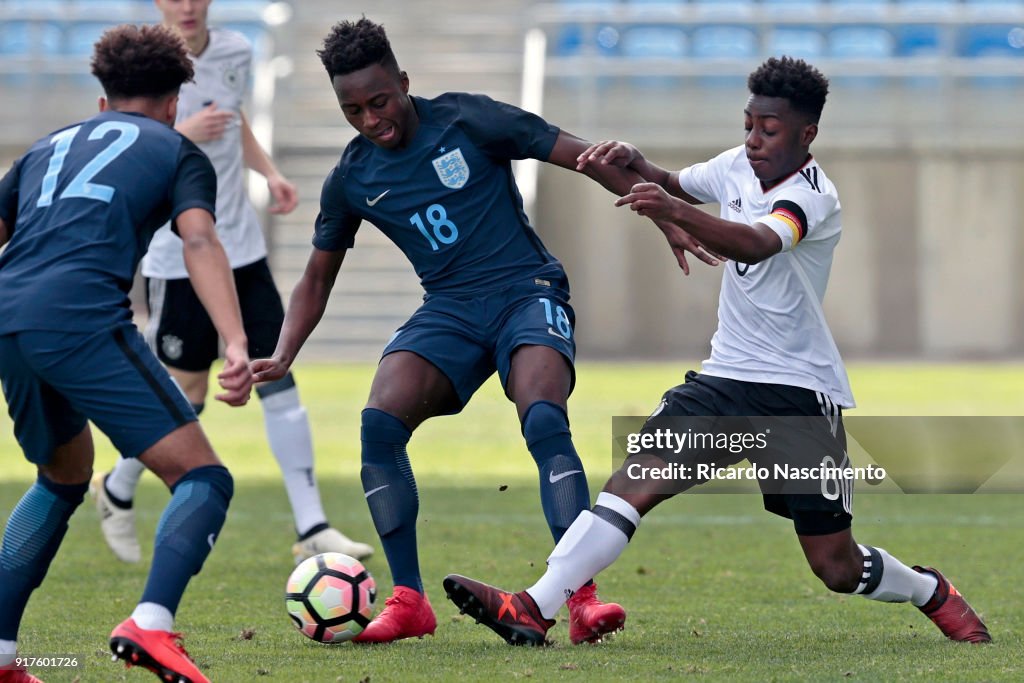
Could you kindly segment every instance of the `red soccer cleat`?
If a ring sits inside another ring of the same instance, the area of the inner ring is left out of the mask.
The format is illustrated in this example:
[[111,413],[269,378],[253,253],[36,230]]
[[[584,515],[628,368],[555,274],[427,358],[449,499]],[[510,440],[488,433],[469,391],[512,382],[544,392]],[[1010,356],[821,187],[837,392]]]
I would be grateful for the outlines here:
[[617,603],[602,603],[596,596],[596,584],[591,583],[582,587],[567,601],[570,617],[569,633],[571,642],[575,644],[600,642],[604,635],[624,628],[626,617],[625,610]]
[[141,666],[153,672],[163,681],[170,683],[209,683],[209,679],[202,674],[181,644],[182,634],[165,631],[143,629],[137,626],[133,619],[129,618],[116,627],[112,632],[110,638],[110,647],[115,657],[125,661],[127,667]]
[[557,622],[543,617],[532,597],[527,592],[510,593],[463,576],[453,574],[446,577],[443,582],[447,597],[460,609],[460,613],[467,613],[480,623],[488,627],[512,645],[546,645],[546,632]]
[[393,595],[385,600],[385,607],[352,642],[365,644],[393,642],[397,640],[434,634],[436,627],[436,618],[427,597],[413,589],[402,586],[395,586]]
[[41,680],[29,673],[23,666],[18,666],[13,664],[6,667],[0,668],[0,683],[43,683]]
[[938,584],[934,594],[930,600],[919,609],[933,621],[946,637],[952,640],[975,643],[990,643],[992,639],[984,623],[955,587],[936,568],[913,566],[914,570],[921,573],[929,573],[936,577]]

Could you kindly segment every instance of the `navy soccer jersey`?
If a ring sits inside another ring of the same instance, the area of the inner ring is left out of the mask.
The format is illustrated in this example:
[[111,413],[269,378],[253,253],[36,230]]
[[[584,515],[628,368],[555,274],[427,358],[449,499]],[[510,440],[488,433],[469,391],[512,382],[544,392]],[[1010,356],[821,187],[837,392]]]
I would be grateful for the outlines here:
[[485,292],[508,286],[511,281],[537,276],[561,276],[562,266],[544,247],[526,218],[509,161],[528,157],[547,161],[560,130],[537,116],[481,95],[447,93],[432,99],[412,97],[420,124],[407,148],[384,150],[361,135],[351,141],[324,183],[313,243],[316,248],[327,251],[350,248],[361,221],[369,221],[389,237],[408,257],[428,294]]
[[0,334],[31,330],[89,331],[114,326],[131,320],[128,294],[136,268],[157,228],[189,208],[202,208],[214,214],[217,178],[208,159],[194,144],[166,125],[140,114],[107,111],[38,140],[14,165],[0,183],[0,215],[12,237],[0,260]]

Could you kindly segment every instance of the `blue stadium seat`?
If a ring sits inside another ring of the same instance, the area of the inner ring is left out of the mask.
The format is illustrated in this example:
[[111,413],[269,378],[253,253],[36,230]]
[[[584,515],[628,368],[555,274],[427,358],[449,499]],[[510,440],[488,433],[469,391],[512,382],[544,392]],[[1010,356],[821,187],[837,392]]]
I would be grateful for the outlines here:
[[0,25],[0,54],[13,57],[42,58],[59,53],[63,39],[63,32],[58,24],[51,22],[12,21]]
[[[896,41],[894,34],[888,30],[879,26],[847,26],[834,29],[828,34],[828,53],[831,58],[839,60],[861,60],[881,62],[890,59],[895,55]],[[884,84],[884,78],[866,75],[864,76],[846,76],[835,79],[836,83],[848,87],[861,87],[876,88]]]
[[826,54],[826,40],[822,32],[813,27],[795,26],[786,25],[773,27],[766,35],[765,53],[769,56],[781,56],[785,55],[806,60],[812,62]]
[[695,0],[693,4],[699,16],[707,21],[726,17],[744,19],[752,16],[755,3],[747,0]]
[[4,81],[13,86],[23,87],[29,84],[35,76],[33,71],[41,67],[45,70],[47,60],[60,53],[64,36],[60,24],[48,21],[10,21],[0,25],[0,56],[17,59],[21,65],[5,75]]
[[886,59],[892,57],[895,53],[895,36],[885,28],[870,26],[848,26],[834,29],[829,33],[828,43],[829,55],[834,58],[841,59]]
[[957,53],[967,57],[987,57],[991,56],[1006,57],[1024,57],[1024,36],[1020,36],[1021,28],[1010,24],[982,24],[978,25],[965,25],[960,28]]
[[745,59],[755,57],[758,53],[758,41],[756,33],[750,28],[745,26],[727,25],[700,26],[694,30],[691,37],[692,53],[693,57],[699,59]]
[[[608,23],[600,23],[596,25],[589,24],[566,24],[561,27],[553,43],[553,52],[560,56],[571,56],[592,50],[601,55],[612,55],[617,54],[620,34],[618,28]],[[585,11],[599,14],[609,13],[619,4],[617,0],[560,0],[559,5],[569,11]]]
[[[959,56],[978,59],[991,57],[1024,59],[1024,27],[1007,24],[990,24],[986,25],[967,25],[961,26],[957,49]],[[975,85],[987,88],[999,88],[1020,91],[1024,86],[1024,79],[1018,76],[993,74],[975,76],[970,81]]]
[[774,16],[779,15],[784,16],[803,15],[810,11],[815,11],[826,6],[825,0],[761,0],[760,4]]
[[[623,35],[621,45],[622,56],[627,59],[682,60],[687,56],[688,40],[686,34],[681,28],[672,26],[644,25],[627,29]],[[651,88],[672,88],[679,85],[680,77],[671,75],[638,75],[631,78],[630,82],[634,85]]]
[[621,44],[622,55],[629,58],[653,58],[680,59],[686,56],[687,48],[687,38],[685,33],[681,28],[670,26],[649,26],[645,25],[627,29],[622,37]]
[[870,21],[879,20],[884,16],[890,5],[889,0],[832,0],[831,4],[839,17],[855,17]]
[[[695,60],[718,61],[753,61],[759,54],[758,37],[754,30],[746,26],[728,25],[712,25],[695,28],[691,36],[691,55]],[[746,74],[735,76],[703,76],[698,79],[701,86],[731,88],[740,87],[746,80]]]

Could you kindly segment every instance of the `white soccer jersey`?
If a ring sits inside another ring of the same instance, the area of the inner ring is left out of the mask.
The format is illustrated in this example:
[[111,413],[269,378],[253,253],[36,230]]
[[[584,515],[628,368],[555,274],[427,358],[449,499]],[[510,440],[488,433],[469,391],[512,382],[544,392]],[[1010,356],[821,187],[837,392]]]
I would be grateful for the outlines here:
[[821,309],[835,249],[841,235],[841,209],[836,189],[812,157],[796,173],[765,191],[749,164],[743,146],[735,147],[704,163],[697,164],[679,172],[680,188],[701,202],[720,202],[722,219],[748,224],[763,223],[775,231],[782,240],[782,251],[756,265],[726,262],[718,307],[719,323],[711,343],[711,355],[703,364],[703,373],[735,380],[790,385],[825,393],[836,404],[846,408],[855,406],[844,365]]
[[[217,174],[216,222],[217,232],[233,269],[250,264],[266,256],[267,250],[256,212],[249,200],[245,186],[246,173],[241,140],[241,108],[248,83],[252,57],[252,46],[242,34],[230,30],[210,28],[208,47],[198,56],[193,56],[196,81],[182,85],[178,105],[177,121],[181,122],[213,101],[219,110],[231,110],[236,116],[221,138],[198,145],[211,161]],[[188,277],[183,258],[181,241],[166,224],[156,233],[142,262],[142,274],[148,278],[177,279]]]

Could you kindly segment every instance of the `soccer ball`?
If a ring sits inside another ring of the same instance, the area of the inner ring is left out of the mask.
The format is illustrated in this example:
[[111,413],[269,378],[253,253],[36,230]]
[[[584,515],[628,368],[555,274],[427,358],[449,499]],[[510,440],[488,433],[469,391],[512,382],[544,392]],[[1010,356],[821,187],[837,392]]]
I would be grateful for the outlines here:
[[373,615],[373,607],[376,596],[375,580],[358,560],[340,553],[329,552],[306,559],[297,566],[287,581],[285,596],[287,610],[297,629],[310,639],[324,643],[341,643],[352,639],[366,627]]

